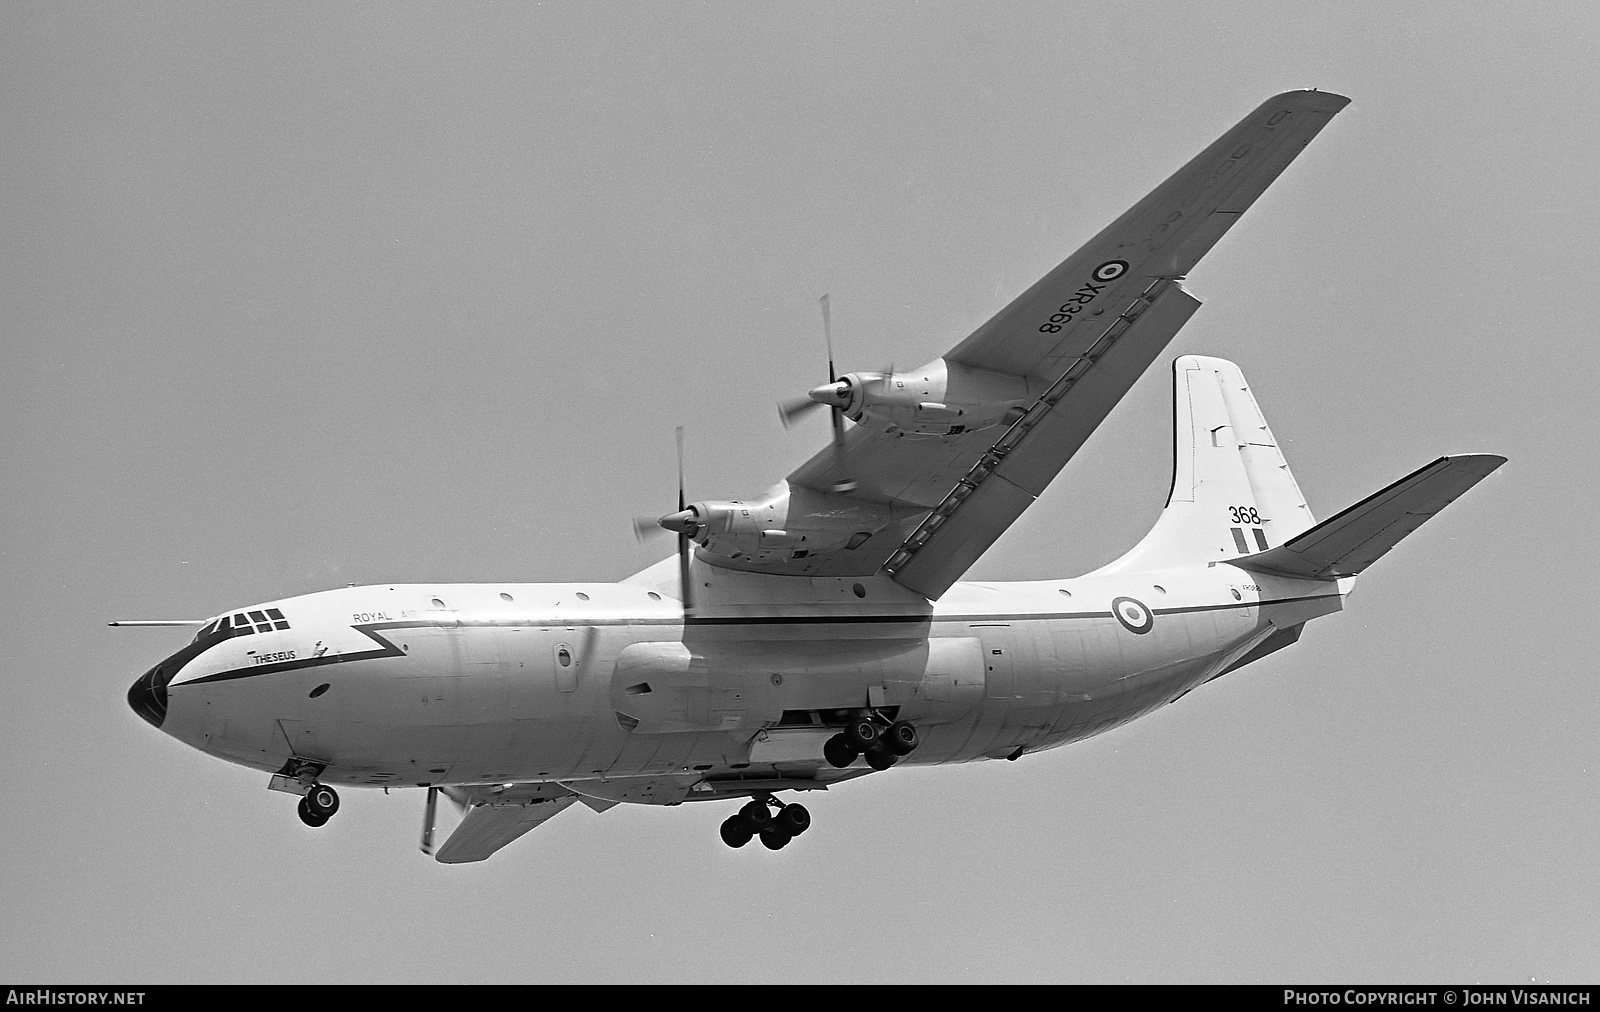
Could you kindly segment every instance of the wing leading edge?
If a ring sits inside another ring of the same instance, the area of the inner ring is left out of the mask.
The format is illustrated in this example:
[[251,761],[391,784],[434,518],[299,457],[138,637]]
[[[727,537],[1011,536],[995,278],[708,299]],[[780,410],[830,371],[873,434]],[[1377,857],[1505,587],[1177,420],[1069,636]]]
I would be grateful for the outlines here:
[[916,434],[864,412],[840,448],[823,450],[789,476],[790,495],[814,518],[849,509],[878,508],[885,521],[869,540],[847,551],[802,552],[803,559],[706,559],[735,568],[809,575],[869,575],[883,568],[904,586],[930,598],[940,597],[1037,497],[1201,304],[1177,283],[1350,99],[1327,92],[1293,91],[1270,98],[939,360],[905,377],[914,384],[927,374],[954,388],[957,379],[1022,392],[1005,424],[977,430],[954,427],[945,435]]

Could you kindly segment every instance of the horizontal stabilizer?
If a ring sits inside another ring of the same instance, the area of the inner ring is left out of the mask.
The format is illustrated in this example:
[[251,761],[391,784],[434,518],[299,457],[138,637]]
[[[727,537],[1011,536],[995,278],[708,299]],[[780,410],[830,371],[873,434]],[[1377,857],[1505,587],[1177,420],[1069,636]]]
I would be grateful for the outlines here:
[[1278,547],[1229,562],[1239,567],[1256,572],[1300,578],[1329,580],[1357,575],[1431,517],[1507,461],[1501,456],[1490,454],[1471,454],[1442,457]]

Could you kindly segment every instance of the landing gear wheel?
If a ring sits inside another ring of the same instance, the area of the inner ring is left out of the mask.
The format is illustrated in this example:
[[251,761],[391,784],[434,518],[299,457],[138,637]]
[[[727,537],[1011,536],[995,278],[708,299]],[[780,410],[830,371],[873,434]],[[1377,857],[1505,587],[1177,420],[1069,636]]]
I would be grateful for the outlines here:
[[836,734],[828,739],[825,743],[823,749],[825,759],[835,768],[845,768],[854,763],[859,753],[848,745],[843,734]]
[[844,743],[850,748],[859,753],[866,752],[876,743],[879,737],[879,727],[869,718],[856,718],[848,723],[843,732]]
[[732,848],[740,848],[749,842],[754,835],[745,823],[741,815],[737,814],[722,822],[720,829],[720,834],[724,843]]
[[747,804],[740,810],[739,817],[752,834],[760,833],[771,826],[773,817],[764,801],[756,800]]
[[885,750],[875,749],[866,753],[865,757],[868,765],[874,770],[883,771],[893,766],[899,760],[897,756]]
[[302,822],[308,826],[314,828],[322,827],[328,820],[330,816],[318,814],[312,811],[306,798],[302,798],[298,804],[297,811]]
[[760,833],[760,838],[763,845],[770,850],[779,850],[786,846],[792,838],[786,833],[774,828],[766,830]]
[[780,810],[774,822],[774,828],[781,831],[791,838],[799,835],[806,831],[812,821],[807,808],[797,803],[790,803]]
[[890,726],[881,739],[885,747],[893,754],[899,756],[907,755],[919,745],[919,738],[916,728],[910,723],[906,721],[897,721]]
[[318,784],[313,786],[303,800],[308,811],[313,814],[321,817],[324,822],[337,812],[340,802],[337,792],[329,786]]

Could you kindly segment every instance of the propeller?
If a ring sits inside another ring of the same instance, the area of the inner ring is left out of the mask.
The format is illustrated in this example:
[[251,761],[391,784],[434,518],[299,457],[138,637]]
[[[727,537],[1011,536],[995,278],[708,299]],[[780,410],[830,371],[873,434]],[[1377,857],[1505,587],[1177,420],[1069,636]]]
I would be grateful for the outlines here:
[[787,428],[824,405],[830,408],[833,433],[833,446],[837,468],[842,477],[832,486],[835,492],[847,492],[856,488],[856,483],[843,475],[844,460],[843,455],[845,432],[843,410],[851,401],[848,383],[840,381],[837,375],[831,338],[831,317],[829,294],[824,294],[819,299],[827,351],[829,383],[812,388],[805,397],[779,402],[778,407],[780,419]]
[[647,542],[667,533],[677,533],[680,583],[680,599],[683,604],[686,617],[693,617],[693,593],[690,575],[690,543],[702,526],[697,512],[689,508],[686,500],[684,472],[684,428],[678,425],[676,432],[678,475],[678,511],[659,517],[636,516],[633,521],[635,536],[640,542]]
[[823,321],[828,360],[828,383],[814,388],[803,397],[780,402],[779,407],[780,418],[786,428],[822,406],[830,406],[836,443],[843,443],[843,423],[842,408],[848,404],[849,394],[848,388],[841,385],[837,377],[831,337],[831,317],[829,294],[824,294],[819,300]]
[[430,856],[433,852],[433,839],[437,808],[437,788],[430,786],[427,790],[421,844],[422,853]]

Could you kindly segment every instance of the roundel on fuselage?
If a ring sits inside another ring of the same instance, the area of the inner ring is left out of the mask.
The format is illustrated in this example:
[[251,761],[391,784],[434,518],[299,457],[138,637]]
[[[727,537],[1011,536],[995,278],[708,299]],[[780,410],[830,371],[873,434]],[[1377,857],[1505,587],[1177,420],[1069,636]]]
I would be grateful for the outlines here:
[[1122,625],[1132,633],[1140,635],[1150,632],[1153,626],[1153,613],[1141,602],[1130,597],[1118,597],[1112,600],[1111,610],[1113,614]]

